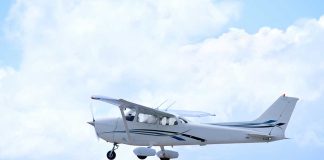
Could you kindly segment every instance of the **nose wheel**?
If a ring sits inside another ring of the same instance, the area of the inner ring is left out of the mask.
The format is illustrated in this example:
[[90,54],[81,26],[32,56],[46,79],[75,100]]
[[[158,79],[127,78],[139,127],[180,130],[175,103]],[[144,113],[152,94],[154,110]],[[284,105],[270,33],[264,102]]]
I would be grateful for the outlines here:
[[116,157],[115,149],[116,151],[118,148],[118,144],[116,143],[115,142],[111,151],[108,151],[107,155],[106,155],[109,160],[114,160]]

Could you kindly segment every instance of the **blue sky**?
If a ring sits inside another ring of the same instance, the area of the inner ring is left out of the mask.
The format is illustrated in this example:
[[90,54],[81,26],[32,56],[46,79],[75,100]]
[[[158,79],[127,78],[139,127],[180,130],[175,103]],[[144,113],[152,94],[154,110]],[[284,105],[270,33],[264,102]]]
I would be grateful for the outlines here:
[[258,1],[248,0],[244,0],[242,5],[243,5],[241,14],[239,20],[235,23],[234,21],[233,27],[243,28],[250,33],[254,33],[260,28],[266,26],[283,29],[296,22],[296,20],[306,18],[314,18],[318,17],[322,15],[324,10],[322,6],[323,2],[320,0],[314,0],[307,2],[300,0],[284,0],[286,1],[276,0],[271,1],[263,0]]
[[[293,139],[266,144],[243,144],[175,147],[180,153],[179,159],[254,159],[261,157],[265,159],[321,159],[324,146],[323,108],[324,88],[324,60],[323,56],[324,30],[324,9],[321,1],[315,0],[308,2],[299,0],[271,1],[260,0],[224,1],[127,1],[63,1],[57,0],[52,2],[38,1],[2,1],[0,7],[0,124],[6,132],[0,133],[3,140],[0,144],[0,159],[105,159],[105,154],[112,145],[102,141],[97,142],[93,132],[93,128],[84,122],[91,120],[89,109],[89,97],[93,94],[101,94],[113,97],[126,99],[149,106],[157,106],[166,99],[175,100],[177,109],[204,110],[215,113],[216,117],[209,121],[240,121],[253,119],[262,113],[277,97],[283,93],[300,98],[286,133]],[[118,114],[118,110],[96,104],[96,117],[114,116]],[[122,145],[117,152],[120,159],[134,159],[131,147]]]
[[20,62],[19,45],[16,44],[6,36],[5,31],[6,19],[9,14],[9,11],[12,4],[13,6],[14,1],[3,1],[1,2],[0,11],[0,24],[1,28],[0,35],[0,43],[1,41],[0,49],[2,54],[0,56],[0,60],[1,58],[0,64],[1,66],[8,65],[16,67],[18,67]]

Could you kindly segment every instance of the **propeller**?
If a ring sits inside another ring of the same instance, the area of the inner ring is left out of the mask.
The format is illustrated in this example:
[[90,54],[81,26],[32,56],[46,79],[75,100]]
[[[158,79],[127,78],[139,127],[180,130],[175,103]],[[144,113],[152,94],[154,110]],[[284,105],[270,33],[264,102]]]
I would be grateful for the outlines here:
[[97,139],[99,142],[99,136],[97,131],[95,127],[95,119],[92,105],[92,101],[90,104],[90,108],[92,117],[92,121],[88,122],[87,123],[93,126],[96,134]]

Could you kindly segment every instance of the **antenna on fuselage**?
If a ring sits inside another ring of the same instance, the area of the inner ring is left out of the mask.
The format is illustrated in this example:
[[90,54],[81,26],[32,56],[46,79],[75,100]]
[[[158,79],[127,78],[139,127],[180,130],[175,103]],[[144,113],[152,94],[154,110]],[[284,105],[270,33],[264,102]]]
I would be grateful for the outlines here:
[[170,104],[165,110],[166,111],[176,103],[176,101],[172,101],[174,102]]
[[168,99],[167,99],[161,103],[156,109],[158,110],[162,105],[168,101]]

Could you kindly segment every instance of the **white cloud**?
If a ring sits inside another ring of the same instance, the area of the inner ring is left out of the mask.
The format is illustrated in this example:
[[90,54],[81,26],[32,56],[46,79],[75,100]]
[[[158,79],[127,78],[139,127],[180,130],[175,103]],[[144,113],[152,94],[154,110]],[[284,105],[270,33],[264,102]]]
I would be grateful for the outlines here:
[[[198,110],[209,110],[217,114],[217,120],[225,120],[234,119],[233,115],[241,115],[236,119],[247,118],[235,111],[248,110],[247,114],[254,115],[261,112],[280,94],[286,92],[290,95],[298,96],[307,101],[316,101],[323,96],[324,64],[321,54],[324,34],[324,18],[306,20],[293,25],[284,30],[263,27],[256,34],[248,34],[242,29],[233,28],[219,36],[214,37],[227,22],[238,16],[240,4],[232,1],[219,2],[203,1],[176,1],[119,1],[113,2],[99,1],[57,1],[49,3],[42,1],[18,1],[11,11],[9,27],[13,27],[8,34],[19,40],[22,48],[22,64],[18,70],[0,69],[1,120],[0,124],[7,132],[0,133],[4,140],[0,145],[0,159],[14,158],[39,159],[49,158],[58,159],[103,159],[104,152],[109,149],[104,142],[96,143],[91,127],[84,123],[91,118],[88,106],[90,94],[104,94],[110,96],[125,98],[148,105],[158,105],[167,98],[178,101],[175,106],[185,106],[189,109]],[[134,157],[131,152],[119,155],[125,157]],[[129,147],[123,146],[121,150],[125,151]],[[197,43],[197,39],[204,39]]]
[[[159,66],[145,73],[142,68],[147,68],[157,62],[161,56],[155,56],[178,47],[179,43],[184,43],[194,38],[201,38],[209,36],[209,32],[216,33],[233,16],[237,15],[238,4],[225,2],[215,3],[208,1],[197,2],[193,1],[167,3],[163,1],[131,1],[119,2],[97,1],[54,1],[50,3],[42,1],[18,1],[13,7],[9,17],[8,36],[15,38],[22,46],[22,63],[17,71],[9,70],[5,68],[1,69],[1,106],[2,120],[1,124],[6,131],[1,133],[3,140],[0,146],[0,159],[16,158],[35,159],[51,158],[56,159],[98,159],[104,155],[103,146],[97,143],[93,134],[91,126],[87,125],[86,121],[91,119],[88,106],[90,94],[103,93],[113,96],[126,95],[128,88],[133,89],[133,93],[129,97],[136,93],[139,86],[150,82],[154,75],[155,69],[163,69],[165,66]],[[150,62],[148,58],[153,58],[155,62]],[[166,58],[164,64],[169,63]],[[137,78],[137,74],[144,76]]]

